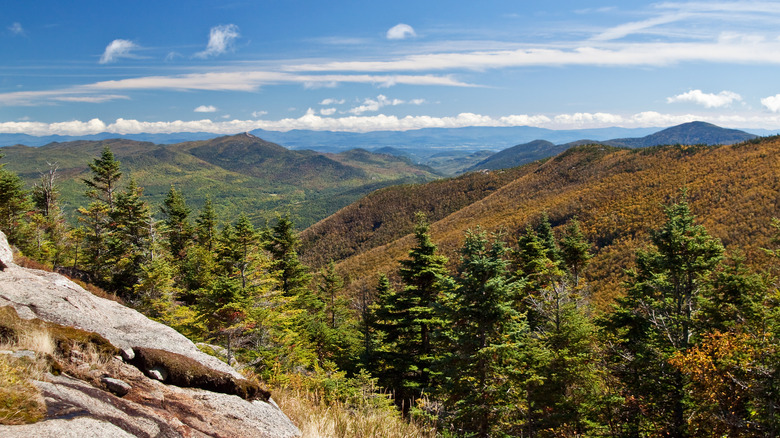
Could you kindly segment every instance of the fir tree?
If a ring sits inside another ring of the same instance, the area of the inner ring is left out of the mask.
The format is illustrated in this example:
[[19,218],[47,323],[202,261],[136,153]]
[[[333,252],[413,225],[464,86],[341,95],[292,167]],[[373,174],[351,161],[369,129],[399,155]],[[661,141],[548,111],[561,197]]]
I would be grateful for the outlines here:
[[300,245],[300,241],[294,229],[294,225],[287,215],[279,218],[276,225],[268,232],[265,242],[265,249],[271,254],[272,268],[276,273],[283,293],[287,296],[295,296],[305,292],[309,285],[311,277],[308,273],[308,268],[299,261],[297,250]]
[[210,197],[206,199],[203,209],[196,220],[196,227],[195,232],[197,236],[199,245],[212,252],[214,242],[216,238],[217,222],[216,211],[215,213],[211,199]]
[[423,214],[418,214],[414,234],[416,244],[409,252],[409,258],[401,261],[400,276],[405,288],[399,294],[393,310],[399,319],[395,328],[397,334],[394,346],[395,352],[401,354],[397,371],[403,380],[396,390],[396,401],[402,403],[407,407],[411,406],[412,401],[431,385],[431,366],[435,359],[436,354],[432,340],[434,332],[440,328],[441,323],[437,308],[448,277],[446,266],[447,258],[438,254],[436,245],[432,242],[429,233],[429,226]]
[[87,193],[88,198],[102,201],[107,205],[109,210],[113,210],[115,197],[114,193],[118,190],[118,182],[122,174],[120,170],[120,162],[115,159],[114,155],[108,146],[105,146],[100,157],[93,160],[88,166],[92,172],[92,177],[82,181],[90,188]]
[[518,383],[518,374],[522,373],[523,356],[527,353],[528,328],[524,318],[513,306],[520,291],[520,282],[510,279],[505,245],[497,236],[490,242],[484,232],[467,232],[461,252],[461,260],[456,279],[456,287],[447,301],[449,320],[449,329],[445,330],[449,339],[449,354],[444,363],[445,386],[448,404],[453,411],[455,425],[458,431],[482,437],[488,437],[501,432],[507,421],[519,411],[527,408],[514,385]]
[[12,244],[20,245],[24,243],[23,234],[22,215],[30,208],[28,195],[24,188],[24,182],[14,173],[4,169],[5,164],[0,164],[0,229],[5,233]]
[[690,406],[686,390],[688,382],[684,374],[670,365],[669,361],[677,352],[684,352],[695,345],[697,332],[695,322],[699,306],[699,299],[711,285],[711,276],[721,259],[724,251],[720,241],[709,236],[703,226],[697,224],[688,204],[684,201],[665,208],[666,223],[651,235],[653,247],[637,253],[637,268],[628,272],[630,278],[627,284],[626,297],[618,299],[617,308],[602,323],[613,347],[613,366],[625,386],[625,397],[632,402],[626,405],[624,432],[635,437],[646,427],[652,427],[655,434],[681,437],[688,435],[687,419]]
[[171,187],[161,207],[164,223],[167,230],[167,238],[171,254],[177,261],[184,257],[187,247],[191,240],[193,231],[188,219],[190,211],[181,192]]

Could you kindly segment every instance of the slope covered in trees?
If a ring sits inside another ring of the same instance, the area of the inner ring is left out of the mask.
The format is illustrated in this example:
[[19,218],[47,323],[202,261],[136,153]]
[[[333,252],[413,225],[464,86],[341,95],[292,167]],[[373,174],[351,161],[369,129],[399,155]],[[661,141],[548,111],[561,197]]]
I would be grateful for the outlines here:
[[122,171],[143,187],[152,204],[159,206],[172,185],[181,190],[193,206],[201,207],[207,198],[212,198],[217,214],[226,216],[243,210],[256,225],[273,219],[277,213],[288,213],[296,217],[297,226],[307,226],[325,217],[369,192],[388,185],[427,181],[438,177],[427,168],[414,165],[406,159],[380,154],[346,152],[339,154],[323,154],[310,151],[291,151],[248,134],[240,134],[208,140],[165,145],[127,140],[81,141],[51,144],[35,148],[17,145],[0,149],[5,156],[4,162],[30,186],[39,179],[41,172],[49,171],[49,162],[56,167],[63,208],[68,212],[85,202],[81,180],[89,174],[86,157],[98,155],[105,146],[109,147],[121,163]]
[[[92,159],[82,188],[88,201],[78,209],[79,228],[67,227],[59,213],[58,187],[44,176],[30,195],[16,175],[1,166],[0,226],[24,254],[45,265],[59,267],[99,285],[160,321],[170,324],[193,339],[219,345],[210,349],[229,363],[237,357],[248,371],[277,384],[306,392],[321,406],[344,406],[345,418],[401,418],[444,436],[676,436],[776,436],[780,426],[777,384],[780,332],[777,275],[780,270],[780,221],[778,217],[778,137],[721,147],[661,147],[636,151],[595,145],[580,146],[550,159],[505,172],[485,173],[377,193],[364,211],[400,211],[426,207],[438,218],[431,222],[424,212],[415,212],[411,233],[402,238],[404,222],[397,217],[381,238],[372,240],[346,226],[322,229],[344,239],[361,237],[360,245],[338,248],[352,256],[313,270],[300,259],[301,242],[289,217],[279,216],[272,227],[256,228],[242,211],[227,220],[218,219],[210,202],[192,210],[181,191],[170,187],[159,210],[150,208],[141,185],[126,174],[109,147]],[[453,194],[466,192],[451,206],[437,207],[433,193]],[[349,225],[350,215],[340,214],[331,221]],[[352,160],[372,159],[358,151]]]
[[[504,231],[513,235],[546,212],[556,229],[571,218],[577,217],[588,240],[594,243],[596,249],[589,276],[596,292],[594,302],[602,309],[608,308],[622,280],[622,269],[629,264],[633,250],[645,244],[650,225],[660,219],[659,206],[679,197],[681,188],[686,187],[691,206],[711,233],[722,240],[727,249],[742,248],[751,263],[760,263],[763,253],[757,249],[769,245],[769,221],[778,214],[778,192],[780,188],[780,139],[772,137],[730,146],[669,146],[635,150],[627,150],[595,145],[577,147],[549,160],[530,164],[515,170],[516,177],[465,206],[432,221],[431,232],[445,254],[452,256],[460,245],[464,230],[480,225],[488,231]],[[393,263],[411,246],[410,236],[391,241],[378,241],[376,245],[365,244],[356,254],[340,262],[339,267],[357,280],[350,288],[357,290],[364,288],[363,282],[377,271],[388,272]],[[352,223],[348,215],[328,227],[328,240],[347,246],[359,240],[350,240]],[[381,211],[394,212],[403,209],[403,199],[396,205],[386,201],[374,206],[382,211],[365,210],[361,215],[383,217]],[[415,198],[435,200],[437,187],[445,182],[416,186]],[[346,210],[328,220],[339,218]]]

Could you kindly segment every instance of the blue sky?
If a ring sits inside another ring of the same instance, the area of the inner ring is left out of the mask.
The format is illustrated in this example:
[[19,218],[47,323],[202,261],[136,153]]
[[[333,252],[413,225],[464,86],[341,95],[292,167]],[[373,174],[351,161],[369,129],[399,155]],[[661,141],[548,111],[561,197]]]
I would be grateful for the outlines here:
[[276,130],[304,129],[341,131],[404,130],[431,127],[495,126],[534,126],[555,129],[610,127],[664,127],[699,119],[727,127],[780,129],[780,2],[504,1],[396,1],[392,2],[271,0],[259,1],[13,1],[5,2],[0,29],[0,133],[57,134],[207,132],[227,134],[257,129]]

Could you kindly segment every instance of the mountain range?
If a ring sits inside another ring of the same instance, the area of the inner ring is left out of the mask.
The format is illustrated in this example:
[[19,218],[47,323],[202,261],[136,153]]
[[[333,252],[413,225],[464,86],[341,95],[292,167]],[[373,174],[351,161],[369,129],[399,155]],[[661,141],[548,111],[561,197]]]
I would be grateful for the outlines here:
[[0,148],[8,169],[20,175],[30,187],[38,181],[41,172],[48,171],[50,162],[57,167],[58,185],[67,211],[72,212],[76,207],[88,204],[83,195],[86,188],[81,179],[89,177],[88,163],[99,156],[104,147],[109,147],[120,162],[125,182],[132,178],[145,190],[145,197],[154,205],[159,205],[173,185],[181,191],[192,208],[200,208],[208,197],[212,199],[218,214],[224,218],[232,218],[238,210],[244,212],[256,223],[261,224],[279,214],[290,214],[299,226],[304,227],[331,214],[366,194],[389,185],[428,181],[440,177],[430,169],[413,163],[407,158],[356,150],[333,154],[304,150],[291,150],[246,133],[205,140],[163,145],[124,139],[115,139],[98,141],[84,140],[33,147],[19,145]]
[[[304,228],[325,218],[367,194],[381,188],[400,184],[419,183],[471,171],[507,169],[551,157],[573,147],[586,144],[599,144],[612,147],[645,147],[660,144],[727,144],[756,138],[754,134],[721,128],[701,121],[673,127],[641,137],[622,137],[610,140],[582,140],[558,144],[545,140],[534,140],[493,153],[483,149],[473,152],[460,148],[468,139],[453,144],[453,149],[436,149],[416,153],[413,147],[384,146],[373,151],[358,148],[332,153],[303,149],[290,149],[248,133],[165,145],[129,139],[85,140],[51,143],[38,147],[18,145],[0,148],[9,169],[21,175],[30,188],[51,162],[57,166],[62,200],[70,211],[86,203],[82,178],[89,176],[88,163],[108,145],[121,162],[126,176],[134,178],[153,205],[159,205],[172,185],[179,188],[193,208],[200,208],[209,196],[213,199],[218,213],[227,218],[237,211],[246,212],[258,225],[280,214],[291,214],[298,226]],[[460,202],[473,201],[479,190],[460,190],[470,195],[464,197],[451,193],[439,195],[449,199],[446,203],[454,208]],[[433,130],[421,130],[413,134],[423,143],[443,133]],[[482,133],[482,128],[464,129],[460,133]],[[393,133],[408,139],[411,133]],[[382,138],[383,133],[372,133],[374,139]],[[348,133],[329,133],[347,138]]]
[[780,216],[780,137],[767,137],[724,146],[676,145],[631,149],[592,144],[573,147],[549,159],[505,170],[476,172],[411,187],[390,187],[373,193],[302,232],[302,258],[313,266],[320,266],[332,259],[338,261],[337,268],[354,279],[347,289],[355,295],[375,288],[378,273],[397,276],[399,263],[414,244],[412,236],[415,212],[425,212],[431,225],[431,237],[453,266],[458,263],[458,252],[466,231],[479,229],[499,233],[512,247],[526,227],[535,225],[546,214],[557,233],[573,218],[578,219],[594,254],[587,275],[588,282],[597,293],[591,298],[598,309],[607,310],[625,278],[624,269],[631,267],[634,253],[649,243],[649,231],[663,221],[663,205],[686,198],[702,224],[729,249],[739,249],[749,263],[759,267],[766,263],[766,253],[760,248],[773,248],[771,218]]
[[582,140],[561,144],[557,144],[544,140],[537,140],[502,150],[465,169],[465,171],[473,171],[483,169],[493,170],[513,167],[556,155],[572,147],[587,144],[600,144],[618,147],[636,148],[662,145],[681,144],[689,145],[700,144],[710,145],[731,144],[753,139],[758,136],[743,131],[723,128],[704,122],[690,122],[665,129],[642,137],[632,138],[620,138],[600,141],[596,140]]

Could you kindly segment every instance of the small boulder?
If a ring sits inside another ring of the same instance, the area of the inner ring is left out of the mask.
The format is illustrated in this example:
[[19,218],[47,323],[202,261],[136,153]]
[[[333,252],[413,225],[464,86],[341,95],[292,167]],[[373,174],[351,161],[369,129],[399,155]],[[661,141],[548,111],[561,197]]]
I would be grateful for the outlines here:
[[129,384],[121,380],[105,376],[101,378],[101,382],[105,385],[108,390],[119,397],[122,397],[128,393],[132,388]]

